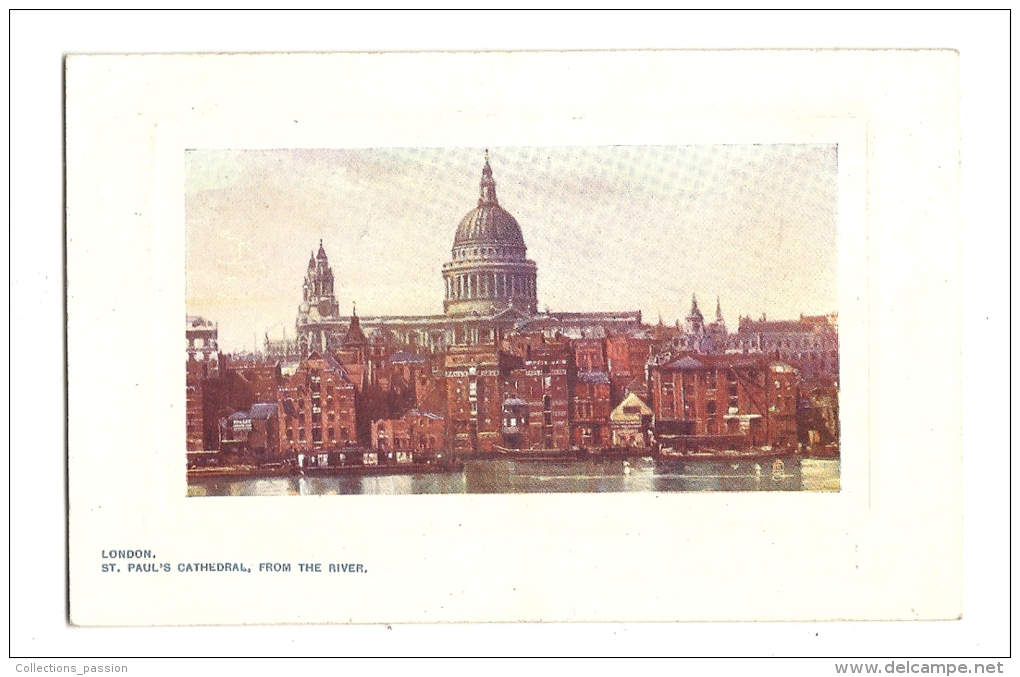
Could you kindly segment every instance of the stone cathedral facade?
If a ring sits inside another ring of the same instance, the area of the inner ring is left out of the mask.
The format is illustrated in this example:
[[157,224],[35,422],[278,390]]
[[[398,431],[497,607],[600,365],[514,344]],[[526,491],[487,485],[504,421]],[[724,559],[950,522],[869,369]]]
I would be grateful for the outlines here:
[[[538,266],[527,258],[527,248],[522,229],[515,217],[499,203],[493,172],[487,152],[479,186],[478,204],[463,217],[456,229],[450,259],[442,268],[445,291],[442,314],[422,316],[360,316],[360,325],[371,339],[396,341],[405,347],[423,353],[439,353],[460,346],[495,345],[510,333],[523,331],[578,337],[590,330],[629,332],[641,330],[641,311],[584,313],[562,312],[538,312]],[[341,315],[335,294],[333,272],[321,240],[318,251],[310,256],[295,327],[297,337],[292,341],[265,341],[267,356],[287,360],[301,359],[314,351],[326,353],[341,349],[354,313]]]

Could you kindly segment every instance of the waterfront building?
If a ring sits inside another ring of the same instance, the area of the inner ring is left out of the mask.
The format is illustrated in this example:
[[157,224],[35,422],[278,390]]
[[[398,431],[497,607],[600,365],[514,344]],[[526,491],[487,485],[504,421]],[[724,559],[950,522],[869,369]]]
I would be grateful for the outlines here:
[[433,459],[437,454],[441,454],[445,444],[445,422],[442,416],[431,412],[413,409],[398,418],[373,421],[371,431],[372,448],[376,450],[378,458],[393,463],[403,463],[422,462]]
[[453,450],[459,452],[492,452],[501,441],[501,426],[502,376],[508,369],[508,362],[516,359],[497,350],[495,346],[455,346],[445,355],[444,370],[446,388],[448,439]]
[[838,444],[840,433],[838,395],[838,389],[832,384],[810,384],[802,393],[798,405],[798,431],[800,442],[809,448],[834,444]]
[[[502,405],[503,433],[502,446],[515,449],[567,449],[570,444],[570,403],[574,369],[569,345],[564,342],[529,347],[524,357],[509,369],[506,378]],[[516,419],[516,425],[507,425]]]
[[233,461],[261,463],[280,460],[280,444],[278,406],[276,402],[253,404],[248,410],[235,412],[220,421],[219,425],[220,443],[220,452]]
[[791,365],[762,356],[685,354],[667,362],[650,366],[652,405],[655,422],[654,432],[657,442],[676,448],[721,447],[735,448],[759,445],[794,446],[797,442],[798,376]]
[[571,412],[570,428],[572,445],[581,448],[588,448],[610,446],[612,438],[610,428],[610,399],[611,383],[607,373],[599,370],[578,370],[572,383]]
[[653,411],[636,393],[629,392],[615,409],[610,413],[611,443],[615,447],[646,448],[651,447],[651,438],[650,434],[652,429]]
[[278,397],[281,422],[279,426],[280,450],[290,458],[298,458],[301,463],[307,462],[313,465],[329,465],[329,452],[358,446],[355,387],[348,377],[345,368],[330,355],[322,355],[313,350],[309,356],[303,359],[293,374],[283,378]]
[[187,316],[186,321],[186,401],[185,405],[186,425],[186,450],[191,451],[213,451],[218,449],[217,414],[223,403],[222,385],[220,381],[220,364],[218,344],[218,329],[216,323],[197,316]]

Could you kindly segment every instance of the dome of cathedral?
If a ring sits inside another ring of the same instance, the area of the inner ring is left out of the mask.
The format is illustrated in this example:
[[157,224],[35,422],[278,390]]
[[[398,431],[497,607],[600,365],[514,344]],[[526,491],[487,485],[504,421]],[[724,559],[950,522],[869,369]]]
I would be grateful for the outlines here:
[[511,245],[519,247],[525,247],[524,239],[519,224],[511,214],[497,204],[486,204],[478,207],[467,214],[461,221],[457,229],[453,247],[459,247],[480,244]]
[[475,316],[496,314],[511,309],[524,314],[534,314],[537,309],[537,265],[525,257],[527,251],[520,225],[512,215],[499,205],[487,150],[486,152],[477,207],[468,213],[458,225],[452,249],[452,259],[442,266],[445,288],[444,313],[450,316]]
[[495,183],[487,156],[482,173],[481,186],[481,195],[478,201],[478,206],[467,214],[458,225],[453,245],[454,249],[484,245],[524,250],[525,244],[521,229],[515,218],[499,204],[495,191]]

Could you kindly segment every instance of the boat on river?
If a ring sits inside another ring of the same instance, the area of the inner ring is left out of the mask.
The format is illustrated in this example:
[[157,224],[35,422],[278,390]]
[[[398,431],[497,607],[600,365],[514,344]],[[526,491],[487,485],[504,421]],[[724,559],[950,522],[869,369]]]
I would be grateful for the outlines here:
[[678,450],[668,447],[661,448],[657,455],[658,460],[668,461],[672,460],[683,461],[693,461],[702,460],[735,462],[765,460],[798,456],[797,451],[793,449],[778,447],[764,446],[747,449],[737,450],[720,450],[704,448],[693,450]]
[[514,449],[503,447],[498,445],[494,445],[495,454],[494,458],[511,460],[530,461],[573,461],[578,459],[578,455],[575,450],[537,449]]
[[359,464],[307,467],[302,468],[292,464],[243,465],[211,466],[187,469],[188,481],[206,479],[223,478],[306,477],[410,475],[455,472],[464,470],[464,464],[461,460],[452,459],[448,461],[421,463],[396,463],[372,465]]

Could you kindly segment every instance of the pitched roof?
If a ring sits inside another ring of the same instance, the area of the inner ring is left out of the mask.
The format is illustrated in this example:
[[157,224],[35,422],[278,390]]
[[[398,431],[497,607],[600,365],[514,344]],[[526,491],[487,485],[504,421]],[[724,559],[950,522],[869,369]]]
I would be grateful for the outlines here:
[[432,412],[427,411],[418,409],[411,409],[408,413],[409,416],[418,416],[426,418],[433,420],[443,420],[443,417],[439,415]]
[[578,380],[585,383],[610,384],[610,379],[606,373],[601,371],[582,371],[578,373]]
[[368,342],[360,325],[360,320],[356,314],[353,314],[346,334],[343,340],[343,345],[363,345]]
[[628,383],[625,389],[627,393],[631,393],[637,395],[639,398],[648,394],[648,386],[643,376],[636,377]]
[[427,358],[423,356],[409,351],[399,350],[392,355],[389,359],[389,363],[394,364],[423,364],[427,362]]
[[251,418],[258,418],[263,420],[267,420],[277,413],[277,403],[257,403],[252,405],[250,413]]
[[658,356],[658,361],[650,358],[648,362],[650,366],[668,370],[692,370],[713,368],[717,369],[736,368],[742,369],[747,368],[764,368],[767,363],[763,356],[759,355],[729,354],[720,355],[698,354],[697,357],[687,354],[667,363],[664,367],[660,366],[662,356]]
[[613,421],[618,421],[628,419],[634,415],[626,412],[624,407],[633,407],[635,406],[639,408],[639,414],[647,416],[652,414],[653,412],[646,402],[633,393],[629,393],[611,413],[609,418]]
[[314,349],[302,362],[302,367],[307,360],[318,359],[323,360],[330,369],[337,372],[344,381],[350,383],[350,378],[347,369],[334,357],[328,353],[322,354]]
[[685,356],[667,365],[667,369],[684,370],[702,369],[705,368],[705,364],[690,356]]

